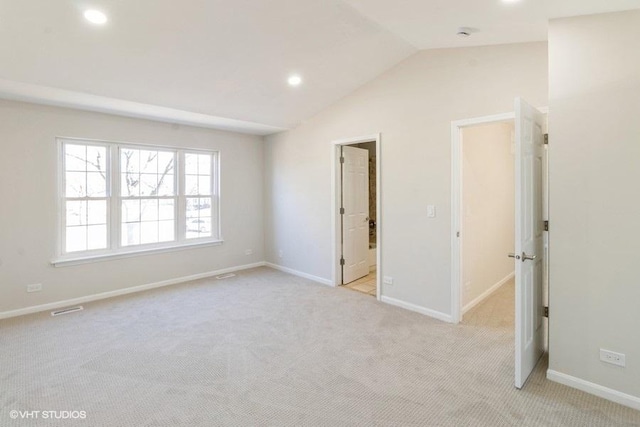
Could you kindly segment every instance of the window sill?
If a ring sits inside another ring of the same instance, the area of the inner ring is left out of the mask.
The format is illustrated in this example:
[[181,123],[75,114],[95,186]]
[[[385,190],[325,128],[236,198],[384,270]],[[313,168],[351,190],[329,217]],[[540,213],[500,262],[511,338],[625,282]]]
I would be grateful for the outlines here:
[[54,267],[61,267],[85,264],[90,263],[128,258],[146,255],[150,255],[205,247],[222,245],[225,241],[221,240],[208,240],[208,241],[160,247],[131,250],[105,254],[97,254],[86,256],[70,257],[63,257],[52,260],[51,263]]

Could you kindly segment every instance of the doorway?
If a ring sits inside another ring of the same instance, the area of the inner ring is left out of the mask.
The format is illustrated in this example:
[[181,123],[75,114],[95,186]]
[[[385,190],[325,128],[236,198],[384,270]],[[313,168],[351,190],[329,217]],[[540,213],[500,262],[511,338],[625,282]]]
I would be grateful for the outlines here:
[[333,286],[343,286],[348,289],[380,298],[381,294],[381,217],[380,212],[381,202],[380,179],[380,135],[351,138],[333,142],[331,149],[333,162],[332,185],[333,271]]
[[460,321],[465,322],[465,314],[480,305],[487,306],[491,298],[491,311],[473,310],[475,322],[480,316],[485,324],[513,324],[515,312],[515,308],[512,301],[501,304],[494,301],[502,294],[508,295],[514,293],[514,262],[505,255],[514,252],[515,232],[515,152],[514,139],[515,135],[514,120],[480,124],[466,127],[461,130],[461,186],[462,192],[460,201],[461,221],[461,298]]
[[[522,388],[536,364],[547,348],[547,336],[548,324],[544,321],[548,299],[548,199],[546,117],[547,109],[537,109],[516,97],[514,113],[483,117],[452,122],[452,244],[451,310],[454,323],[461,322],[465,308],[470,309],[475,301],[477,306],[488,295],[507,284],[510,274],[507,269],[505,278],[476,293],[474,298],[464,298],[465,240],[469,234],[464,229],[465,222],[463,176],[464,162],[463,149],[465,129],[491,124],[514,123],[514,167],[515,175],[513,180],[515,196],[514,210],[515,238],[509,254],[515,278],[515,289],[511,292],[515,314],[513,322],[515,329],[515,387]],[[491,204],[496,199],[493,194],[490,198]],[[468,294],[473,295],[473,289],[468,289]],[[494,219],[485,219],[485,225]],[[473,288],[473,284],[467,284],[467,288]]]

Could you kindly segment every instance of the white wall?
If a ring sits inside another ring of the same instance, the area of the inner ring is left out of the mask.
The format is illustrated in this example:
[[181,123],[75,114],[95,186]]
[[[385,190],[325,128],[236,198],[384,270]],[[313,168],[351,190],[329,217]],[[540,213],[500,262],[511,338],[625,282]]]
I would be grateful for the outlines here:
[[[450,315],[451,159],[450,121],[513,111],[514,96],[522,96],[535,105],[547,105],[547,43],[532,43],[485,47],[421,51],[292,131],[268,137],[265,150],[266,254],[268,261],[326,279],[332,277],[331,234],[331,140],[381,133],[382,219],[382,265],[377,268],[383,275],[394,277],[394,284],[381,289],[384,296]],[[436,219],[426,219],[427,204],[437,205]]]
[[[147,121],[16,102],[0,101],[0,312],[12,310],[191,275],[264,260],[263,203],[263,141],[258,137]],[[65,267],[51,267],[50,262],[54,257],[56,245],[56,197],[57,136],[78,137],[221,150],[221,209],[223,245]],[[25,286],[33,283],[43,283],[43,292],[26,294]],[[252,256],[245,256],[244,251],[250,248],[254,251]]]
[[506,256],[510,252],[514,252],[515,232],[515,165],[512,144],[514,127],[512,123],[495,123],[470,127],[462,129],[462,211],[462,257],[462,305],[467,308],[470,303],[477,303],[479,298],[514,272],[514,261]]
[[[640,10],[620,13],[555,20],[550,25],[550,106],[549,118],[550,144],[550,349],[550,369],[635,396],[640,397],[640,272],[638,268],[640,256],[640,122]],[[599,362],[599,348],[625,353],[628,367],[620,368]]]

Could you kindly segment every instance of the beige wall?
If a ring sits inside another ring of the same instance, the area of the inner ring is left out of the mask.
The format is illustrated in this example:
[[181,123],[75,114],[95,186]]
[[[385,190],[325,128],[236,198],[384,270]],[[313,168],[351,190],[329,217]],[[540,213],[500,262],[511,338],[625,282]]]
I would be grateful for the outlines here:
[[[550,369],[635,396],[640,397],[640,272],[638,268],[640,252],[640,200],[638,196],[640,181],[640,85],[640,11],[553,20],[550,27],[550,109],[549,116],[550,146]],[[599,348],[626,353],[627,367],[622,369],[599,361]]]
[[[532,43],[484,47],[421,51],[292,131],[268,137],[265,149],[266,245],[267,261],[325,279],[332,278],[331,231],[331,140],[381,133],[382,219],[382,264],[378,271],[394,278],[394,284],[382,288],[382,295],[448,316],[451,310],[451,121],[512,111],[515,97],[520,95],[535,105],[547,105],[547,43]],[[436,205],[437,218],[427,219],[428,204]]]
[[[263,260],[263,146],[262,139],[258,137],[160,123],[23,103],[0,101],[0,313],[7,311],[191,275]],[[78,137],[221,150],[222,233],[225,243],[221,246],[187,250],[57,268],[50,265],[56,246],[56,197],[57,136]],[[26,293],[26,284],[43,283],[43,292]],[[253,249],[253,255],[245,256],[244,249]]]
[[462,132],[462,212],[462,257],[462,305],[467,308],[470,303],[477,304],[479,298],[514,272],[514,261],[506,256],[510,252],[514,252],[515,232],[515,164],[512,146],[514,127],[512,123],[496,123],[465,128]]

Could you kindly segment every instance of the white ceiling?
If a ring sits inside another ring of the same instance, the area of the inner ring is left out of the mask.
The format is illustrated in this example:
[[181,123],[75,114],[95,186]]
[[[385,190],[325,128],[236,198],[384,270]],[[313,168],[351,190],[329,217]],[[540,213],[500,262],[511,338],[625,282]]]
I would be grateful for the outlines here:
[[[359,12],[396,34],[417,48],[425,49],[514,43],[547,40],[548,19],[634,9],[640,8],[640,0],[524,0],[508,2],[499,0],[345,0]],[[458,27],[467,27],[480,30],[468,38],[460,38],[455,34]]]
[[[635,8],[640,8],[640,0],[523,0],[519,3],[507,5],[498,0],[185,0],[0,0],[0,97],[55,104],[124,114],[161,119],[263,134],[293,126],[346,95],[419,49],[546,40],[547,18]],[[94,27],[83,19],[82,12],[90,7],[107,12],[110,21],[104,27]],[[458,26],[476,27],[481,31],[466,39],[455,37]],[[285,81],[290,73],[299,73],[305,82],[298,88],[290,88]]]

